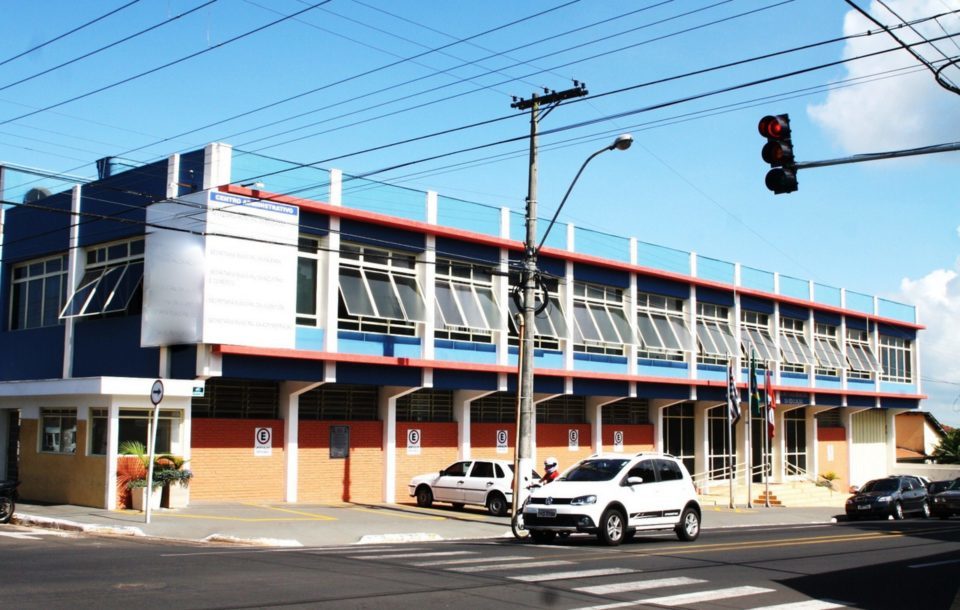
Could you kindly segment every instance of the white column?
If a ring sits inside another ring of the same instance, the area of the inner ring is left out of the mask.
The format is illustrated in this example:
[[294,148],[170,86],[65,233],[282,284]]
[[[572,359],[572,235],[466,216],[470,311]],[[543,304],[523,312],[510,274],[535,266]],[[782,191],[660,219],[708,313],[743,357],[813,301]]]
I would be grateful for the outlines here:
[[411,388],[384,386],[380,388],[378,400],[378,415],[383,424],[383,430],[382,445],[384,449],[383,475],[382,488],[383,495],[382,502],[391,504],[396,502],[396,403],[398,398],[421,389],[416,387]]
[[206,146],[204,150],[204,172],[202,190],[217,188],[216,187],[229,184],[231,179],[232,146],[224,143],[211,143]]
[[561,341],[561,347],[563,350],[563,355],[564,369],[570,371],[574,370],[574,319],[573,315],[574,307],[574,283],[575,279],[574,268],[574,263],[571,261],[566,261],[565,266],[565,286],[560,286],[563,292],[562,299],[567,329],[566,341]]
[[[339,216],[329,216],[329,229],[326,239],[326,254],[321,257],[321,261],[325,261],[323,273],[325,284],[319,291],[322,310],[324,334],[324,351],[334,353],[338,351],[338,340],[337,336],[338,324],[339,268],[339,253],[341,248],[340,221]],[[331,169],[329,173],[330,179],[330,204],[336,206],[340,206],[342,201],[342,174],[340,170]]]
[[[458,460],[471,460],[472,449],[471,426],[472,422],[471,409],[471,402],[493,393],[492,391],[458,390],[453,392],[453,411],[454,419],[458,425]],[[515,444],[509,442],[507,446]]]
[[690,474],[705,473],[709,468],[708,456],[710,447],[709,438],[708,409],[717,405],[709,405],[702,402],[696,402],[694,406],[694,472]]
[[284,422],[285,492],[285,502],[297,502],[298,496],[298,482],[299,448],[298,438],[299,428],[299,397],[304,393],[322,385],[322,382],[282,382],[279,386],[279,397],[280,415]]
[[591,427],[591,445],[593,453],[600,453],[604,451],[603,438],[603,431],[602,410],[604,406],[621,400],[624,397],[588,396],[586,399],[586,418]]
[[117,510],[117,495],[116,486],[118,459],[119,417],[119,405],[115,402],[111,402],[108,409],[107,442],[107,459],[105,460],[106,478],[104,505],[108,510]]
[[[76,289],[83,274],[84,266],[83,252],[79,246],[79,222],[71,222],[69,232],[67,282],[67,293],[68,299]],[[75,321],[72,317],[65,320],[63,365],[62,370],[63,378],[72,378]],[[75,185],[72,190],[71,207],[72,218],[81,219],[82,185]]]
[[807,470],[808,474],[816,478],[820,475],[819,453],[818,426],[816,416],[817,414],[831,409],[833,407],[823,406],[811,406],[805,407],[805,430],[807,441],[806,453],[807,461]]

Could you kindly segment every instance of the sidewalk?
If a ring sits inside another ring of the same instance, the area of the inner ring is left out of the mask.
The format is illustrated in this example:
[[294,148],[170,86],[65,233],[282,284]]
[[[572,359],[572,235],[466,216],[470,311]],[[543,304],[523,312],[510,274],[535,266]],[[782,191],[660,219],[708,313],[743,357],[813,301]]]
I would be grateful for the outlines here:
[[[12,523],[24,525],[111,535],[147,536],[197,542],[220,542],[269,546],[339,546],[360,543],[370,543],[511,537],[509,518],[491,516],[483,511],[457,510],[439,506],[427,510],[408,504],[387,505],[343,504],[339,505],[226,503],[196,503],[184,509],[152,511],[150,524],[145,524],[144,513],[126,510],[113,511],[79,506],[18,503]],[[828,523],[843,510],[834,508],[742,508],[734,509],[704,506],[703,529],[735,527]]]

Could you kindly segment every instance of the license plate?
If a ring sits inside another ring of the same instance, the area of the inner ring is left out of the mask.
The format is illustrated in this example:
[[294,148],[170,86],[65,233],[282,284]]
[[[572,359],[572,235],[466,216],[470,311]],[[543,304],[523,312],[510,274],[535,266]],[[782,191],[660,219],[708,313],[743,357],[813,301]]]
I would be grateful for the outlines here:
[[859,505],[858,508],[858,510],[868,510],[872,507],[869,505]]
[[537,512],[537,516],[539,517],[552,518],[556,517],[556,508],[539,508]]

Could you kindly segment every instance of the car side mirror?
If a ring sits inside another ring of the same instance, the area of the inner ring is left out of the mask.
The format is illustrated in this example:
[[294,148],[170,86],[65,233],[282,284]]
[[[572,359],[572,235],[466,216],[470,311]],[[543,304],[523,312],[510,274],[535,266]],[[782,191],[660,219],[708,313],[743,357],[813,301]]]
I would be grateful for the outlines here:
[[631,486],[638,485],[643,483],[643,478],[638,476],[629,476],[626,480],[626,485]]
[[850,494],[854,494],[859,492],[859,487],[855,485],[851,485],[848,490]]

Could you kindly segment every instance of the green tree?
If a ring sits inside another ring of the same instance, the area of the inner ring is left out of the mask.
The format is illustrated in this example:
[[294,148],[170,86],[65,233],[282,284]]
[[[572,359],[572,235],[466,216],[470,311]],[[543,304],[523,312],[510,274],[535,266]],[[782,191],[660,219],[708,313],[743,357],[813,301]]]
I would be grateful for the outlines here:
[[956,428],[945,434],[939,444],[933,451],[933,456],[938,463],[953,464],[960,463],[960,428]]

